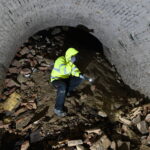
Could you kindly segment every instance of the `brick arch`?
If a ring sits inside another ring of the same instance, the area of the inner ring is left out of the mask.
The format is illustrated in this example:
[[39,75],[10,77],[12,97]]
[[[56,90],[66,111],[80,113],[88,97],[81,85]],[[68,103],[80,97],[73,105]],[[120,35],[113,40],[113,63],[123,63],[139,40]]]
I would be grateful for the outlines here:
[[132,88],[139,91],[145,95],[150,96],[150,43],[150,17],[149,19],[150,14],[149,7],[150,9],[150,4],[148,0],[139,1],[139,0],[126,1],[126,0],[118,1],[120,0],[82,0],[78,1],[72,0],[6,0],[0,0],[0,78],[2,82],[6,71],[9,65],[15,54],[17,49],[28,37],[32,35],[36,32],[45,28],[59,25],[76,26],[81,23],[91,29],[95,29],[93,34],[108,48],[103,51],[112,64],[114,64],[125,82]]

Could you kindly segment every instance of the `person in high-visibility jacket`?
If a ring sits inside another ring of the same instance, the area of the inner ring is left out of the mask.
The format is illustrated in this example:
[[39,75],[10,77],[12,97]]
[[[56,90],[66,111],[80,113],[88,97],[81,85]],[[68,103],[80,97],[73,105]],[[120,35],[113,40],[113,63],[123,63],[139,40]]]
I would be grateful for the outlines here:
[[76,56],[79,52],[75,49],[74,48],[70,48],[66,51],[65,56],[61,56],[57,58],[54,64],[54,66],[51,73],[51,79],[52,84],[57,90],[57,94],[55,107],[54,111],[56,115],[61,116],[65,116],[66,114],[66,112],[64,110],[64,104],[66,95],[69,95],[70,92],[74,90],[74,88],[75,88],[81,83],[84,78],[80,71],[74,63],[76,60]]

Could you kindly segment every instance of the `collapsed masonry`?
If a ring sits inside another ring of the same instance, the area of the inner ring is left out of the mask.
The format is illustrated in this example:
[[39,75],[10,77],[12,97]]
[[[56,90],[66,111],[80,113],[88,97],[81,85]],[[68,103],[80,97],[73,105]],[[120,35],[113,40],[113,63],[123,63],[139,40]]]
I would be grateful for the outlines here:
[[[149,148],[150,132],[150,105],[146,103],[146,99],[141,95],[139,93],[132,90],[123,83],[114,66],[110,65],[103,55],[101,44],[92,36],[86,32],[79,29],[64,27],[57,27],[44,30],[31,37],[18,51],[8,70],[3,91],[1,97],[0,109],[1,115],[0,127],[1,135],[0,150],[20,149],[23,150],[40,148],[41,149],[75,149],[80,150],[89,149],[94,150],[98,148],[104,150],[110,149],[113,150],[120,149],[132,150],[137,149],[144,150]],[[80,51],[79,66],[82,71],[88,76],[95,78],[93,85],[85,82],[80,86],[72,97],[67,98],[65,104],[68,109],[68,116],[61,118],[54,115],[53,110],[55,99],[56,91],[49,82],[49,77],[54,61],[58,56],[62,55],[66,48],[71,46],[75,46]],[[6,144],[8,140],[10,144]]]

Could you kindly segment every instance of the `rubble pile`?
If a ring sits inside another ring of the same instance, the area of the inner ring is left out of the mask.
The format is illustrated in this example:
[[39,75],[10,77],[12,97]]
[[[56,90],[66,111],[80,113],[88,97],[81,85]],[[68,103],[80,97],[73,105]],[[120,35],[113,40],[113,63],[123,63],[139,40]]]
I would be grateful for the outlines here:
[[[70,150],[76,149],[77,150],[131,150],[146,150],[150,149],[150,107],[149,100],[141,95],[137,92],[132,90],[126,85],[123,83],[114,66],[110,65],[104,56],[100,47],[95,49],[96,45],[90,34],[88,33],[89,38],[87,38],[87,32],[67,27],[56,27],[41,31],[29,38],[27,42],[19,49],[9,68],[5,81],[5,87],[0,96],[0,115],[1,119],[0,124],[0,132],[1,136],[0,141],[0,150],[14,149],[27,150],[34,149],[47,150],[51,149]],[[81,71],[88,76],[94,79],[94,83],[89,83],[86,81],[78,87],[71,97],[66,98],[65,106],[68,111],[68,116],[61,118],[56,116],[53,112],[55,102],[56,90],[49,82],[50,74],[53,67],[54,61],[57,57],[63,55],[67,47],[76,47],[80,52],[79,64],[78,65]],[[73,35],[78,32],[84,35]]]

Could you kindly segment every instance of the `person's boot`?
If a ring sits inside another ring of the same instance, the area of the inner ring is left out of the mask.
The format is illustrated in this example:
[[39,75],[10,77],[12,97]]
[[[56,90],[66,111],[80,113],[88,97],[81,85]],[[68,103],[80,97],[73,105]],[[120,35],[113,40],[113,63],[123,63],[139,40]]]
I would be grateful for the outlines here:
[[66,116],[68,114],[66,112],[61,110],[55,109],[54,108],[54,112],[57,116],[62,117]]

